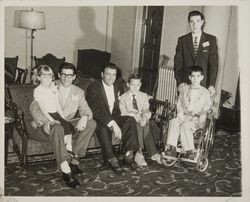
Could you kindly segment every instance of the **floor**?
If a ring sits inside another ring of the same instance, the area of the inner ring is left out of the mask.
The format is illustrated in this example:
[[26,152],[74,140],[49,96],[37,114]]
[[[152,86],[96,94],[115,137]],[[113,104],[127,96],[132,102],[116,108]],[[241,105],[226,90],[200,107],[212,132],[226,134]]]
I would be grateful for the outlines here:
[[242,178],[240,133],[229,133],[225,131],[218,131],[214,139],[214,146],[210,161],[208,168],[205,172],[201,172],[197,171],[195,164],[189,163],[178,162],[172,167],[166,167],[159,165],[152,161],[146,156],[149,166],[139,172],[131,172],[129,168],[125,168],[126,172],[126,176],[118,176],[106,167],[101,166],[102,155],[90,155],[86,158],[82,159],[80,167],[83,172],[82,176],[78,178],[82,186],[78,189],[70,189],[63,183],[60,172],[56,169],[56,165],[55,161],[29,165],[28,171],[25,173],[22,172],[20,166],[15,162],[14,155],[10,156],[8,166],[5,172],[5,196],[210,196],[239,197],[242,195],[241,184]]

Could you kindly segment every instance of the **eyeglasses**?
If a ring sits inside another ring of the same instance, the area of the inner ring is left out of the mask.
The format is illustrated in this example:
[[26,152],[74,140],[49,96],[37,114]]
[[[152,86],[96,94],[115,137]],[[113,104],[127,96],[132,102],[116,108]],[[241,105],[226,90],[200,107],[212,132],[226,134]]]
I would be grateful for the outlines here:
[[60,74],[62,78],[67,78],[67,77],[71,79],[74,77],[74,74],[66,74],[62,73]]

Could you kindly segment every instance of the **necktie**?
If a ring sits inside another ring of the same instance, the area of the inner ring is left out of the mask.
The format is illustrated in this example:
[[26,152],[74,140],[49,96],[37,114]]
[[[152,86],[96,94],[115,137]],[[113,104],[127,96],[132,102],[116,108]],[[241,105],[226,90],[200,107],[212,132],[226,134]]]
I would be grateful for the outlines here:
[[138,110],[137,102],[135,98],[135,95],[131,95],[133,96],[133,100],[132,101],[134,109]]
[[198,40],[197,42],[198,37],[194,37],[194,42],[193,46],[194,50],[194,55],[196,56],[197,55],[198,45]]

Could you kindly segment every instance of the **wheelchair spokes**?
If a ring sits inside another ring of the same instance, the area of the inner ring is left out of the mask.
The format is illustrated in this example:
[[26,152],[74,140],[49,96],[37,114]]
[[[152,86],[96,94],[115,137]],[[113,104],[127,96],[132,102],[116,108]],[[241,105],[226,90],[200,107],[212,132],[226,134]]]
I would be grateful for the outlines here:
[[197,161],[196,168],[199,170],[197,171],[203,172],[207,169],[208,165],[209,161],[208,163],[208,158],[204,156],[201,154],[200,154]]

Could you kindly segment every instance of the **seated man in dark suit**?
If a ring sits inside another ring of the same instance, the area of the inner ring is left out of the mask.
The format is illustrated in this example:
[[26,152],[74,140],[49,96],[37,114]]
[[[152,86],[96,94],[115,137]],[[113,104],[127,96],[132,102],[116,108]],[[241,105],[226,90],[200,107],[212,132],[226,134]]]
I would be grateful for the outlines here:
[[[144,160],[144,158],[142,154],[138,152],[139,148],[138,141],[138,137],[135,118],[128,116],[122,116],[119,107],[118,96],[120,95],[120,91],[115,82],[117,74],[117,66],[111,63],[107,63],[104,67],[103,71],[101,73],[102,79],[93,83],[88,87],[86,99],[93,113],[93,116],[97,123],[97,128],[96,130],[99,142],[100,143],[104,159],[104,163],[108,163],[109,167],[117,174],[125,174],[119,163],[114,153],[112,145],[112,134],[114,134],[115,138],[122,141],[122,145],[125,151],[125,155],[124,160],[132,169],[136,169],[134,162],[135,161],[139,167]],[[133,156],[136,151],[135,157]]]

